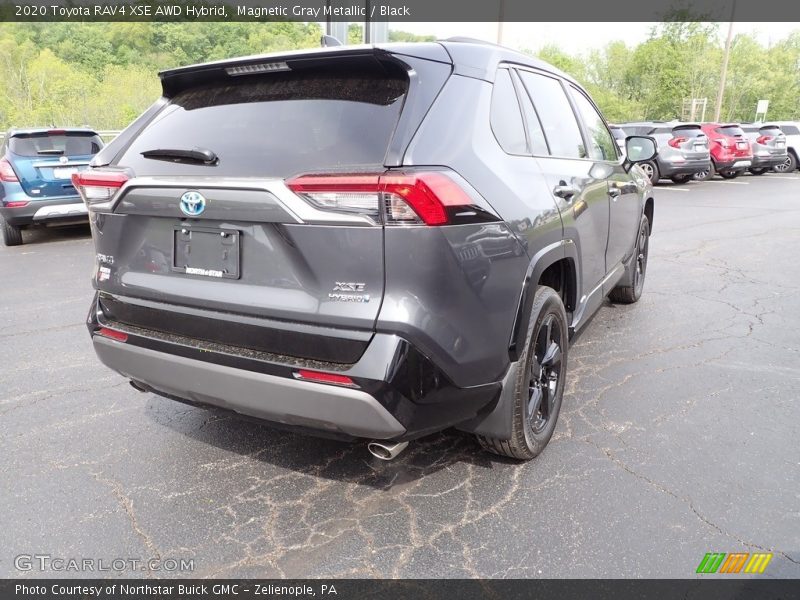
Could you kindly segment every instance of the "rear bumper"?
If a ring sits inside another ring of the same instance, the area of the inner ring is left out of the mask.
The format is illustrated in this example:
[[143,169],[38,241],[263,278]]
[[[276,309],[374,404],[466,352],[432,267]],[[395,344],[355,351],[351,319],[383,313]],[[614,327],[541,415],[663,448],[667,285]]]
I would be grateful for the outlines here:
[[[196,404],[221,408],[269,422],[327,436],[392,440],[409,440],[475,419],[493,409],[500,395],[501,382],[465,388],[457,388],[432,361],[399,336],[376,333],[358,362],[346,365],[281,356],[147,330],[107,320],[95,297],[87,323],[97,355],[105,365],[132,380],[140,387],[158,394]],[[353,380],[355,388],[296,380],[298,369],[308,369],[345,375]],[[102,325],[124,332],[128,335],[125,343],[96,335]]]
[[26,206],[13,208],[0,206],[0,214],[7,223],[14,226],[22,226],[41,223],[46,224],[70,223],[88,221],[88,212],[86,206],[79,197],[66,197],[49,200],[31,200]]
[[717,170],[743,170],[751,167],[753,163],[753,157],[741,157],[737,158],[731,158],[714,162]]
[[690,175],[708,170],[710,166],[710,159],[702,160],[688,160],[681,162],[662,161],[659,165],[659,169],[661,177],[669,178],[678,175]]
[[788,155],[784,154],[782,155],[774,155],[762,156],[754,155],[752,162],[751,168],[770,168],[784,163]]
[[181,398],[201,404],[219,407],[268,421],[332,432],[340,432],[350,436],[388,439],[400,436],[406,432],[405,427],[373,397],[362,390],[313,383],[245,370],[169,354],[94,336],[93,343],[99,359],[108,367],[140,383],[157,393]]

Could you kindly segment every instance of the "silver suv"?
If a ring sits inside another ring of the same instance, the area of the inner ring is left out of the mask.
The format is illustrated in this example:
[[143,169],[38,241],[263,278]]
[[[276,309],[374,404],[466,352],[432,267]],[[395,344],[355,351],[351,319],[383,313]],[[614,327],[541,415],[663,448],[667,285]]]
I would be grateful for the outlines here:
[[639,122],[641,123],[628,123],[620,125],[628,135],[652,136],[656,141],[658,152],[654,159],[640,164],[652,183],[656,184],[660,178],[667,178],[678,184],[687,182],[697,174],[708,171],[711,163],[708,139],[699,124],[685,123]]

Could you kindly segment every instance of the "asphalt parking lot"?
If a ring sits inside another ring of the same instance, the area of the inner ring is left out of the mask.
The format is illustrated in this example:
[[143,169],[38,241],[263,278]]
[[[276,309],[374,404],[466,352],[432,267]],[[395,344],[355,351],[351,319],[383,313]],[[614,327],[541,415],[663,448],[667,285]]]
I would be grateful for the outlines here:
[[[765,577],[800,577],[800,179],[797,173],[658,187],[649,269],[643,299],[634,306],[605,305],[574,344],[569,360],[569,383],[554,440],[540,458],[524,465],[487,455],[469,435],[449,431],[414,443],[395,462],[383,463],[369,456],[363,444],[346,444],[293,435],[138,392],[96,360],[83,323],[91,296],[92,247],[87,228],[27,233],[23,247],[0,249],[0,509],[0,577],[88,576],[92,573],[19,571],[14,560],[17,555],[42,554],[65,558],[193,559],[194,569],[160,575],[236,577],[691,577],[706,552],[773,552]],[[128,567],[100,575],[145,576]]]

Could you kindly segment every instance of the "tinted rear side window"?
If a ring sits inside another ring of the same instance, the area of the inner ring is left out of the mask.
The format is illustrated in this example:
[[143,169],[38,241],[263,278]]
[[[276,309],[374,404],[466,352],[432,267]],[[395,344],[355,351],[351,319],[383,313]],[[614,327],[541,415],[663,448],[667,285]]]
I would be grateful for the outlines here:
[[741,127],[737,126],[729,126],[727,127],[720,127],[716,129],[717,132],[724,135],[733,137],[738,136],[744,136],[744,132]]
[[499,69],[497,74],[492,93],[490,120],[492,130],[498,142],[506,153],[517,155],[528,153],[524,127],[520,108],[508,69]]
[[[176,175],[285,177],[301,173],[379,166],[383,164],[389,143],[400,113],[407,88],[407,79],[404,74],[376,76],[371,73],[325,71],[270,75],[239,81],[229,80],[179,93],[153,120],[131,144],[118,161],[119,165],[131,167],[137,175]],[[188,149],[201,148],[213,151],[219,159],[216,166],[143,158],[141,152],[159,149]]]
[[580,158],[587,157],[579,127],[566,94],[559,81],[547,76],[535,74],[528,71],[519,71],[520,76],[538,114],[552,155],[561,157]]
[[782,131],[787,135],[796,135],[800,134],[800,130],[795,126],[789,125],[783,125],[785,126],[781,126]]
[[96,154],[103,146],[101,139],[96,134],[86,133],[72,133],[50,134],[46,132],[41,133],[16,135],[10,138],[8,143],[9,151],[17,155],[26,157],[45,156],[84,156]]

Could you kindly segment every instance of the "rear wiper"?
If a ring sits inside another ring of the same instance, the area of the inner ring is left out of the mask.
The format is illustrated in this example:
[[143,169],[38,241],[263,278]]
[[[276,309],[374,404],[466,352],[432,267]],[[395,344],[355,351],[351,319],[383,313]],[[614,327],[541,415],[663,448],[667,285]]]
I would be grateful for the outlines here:
[[61,155],[65,152],[63,150],[55,149],[46,149],[44,150],[39,150],[38,149],[37,154],[42,155]]
[[193,149],[154,149],[143,152],[140,154],[146,158],[166,160],[195,162],[203,164],[212,165],[218,163],[218,157],[213,151],[201,148]]

